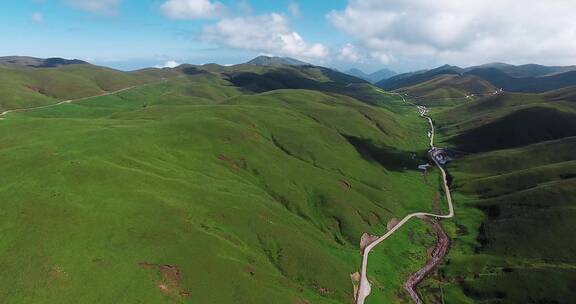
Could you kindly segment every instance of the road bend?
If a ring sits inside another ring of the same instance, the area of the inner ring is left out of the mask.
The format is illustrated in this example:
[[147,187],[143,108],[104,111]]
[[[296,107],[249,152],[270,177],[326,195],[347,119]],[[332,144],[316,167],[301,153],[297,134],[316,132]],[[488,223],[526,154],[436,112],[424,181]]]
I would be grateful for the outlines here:
[[[435,164],[441,172],[443,186],[448,204],[448,214],[437,214],[422,212],[418,212],[410,214],[405,217],[396,225],[385,234],[367,246],[365,248],[362,254],[362,261],[358,291],[356,297],[356,304],[364,304],[366,299],[371,294],[371,285],[367,277],[367,271],[369,256],[371,251],[401,228],[413,218],[424,218],[428,217],[440,219],[448,219],[454,217],[454,210],[452,197],[448,182],[448,177],[446,171],[435,157],[431,157]],[[429,136],[430,140],[430,149],[435,149],[434,142],[435,129],[433,121],[428,115],[428,109],[423,106],[419,106],[407,101],[401,94],[397,94],[391,93],[402,98],[405,103],[412,105],[418,108],[420,116],[428,121],[430,126]]]

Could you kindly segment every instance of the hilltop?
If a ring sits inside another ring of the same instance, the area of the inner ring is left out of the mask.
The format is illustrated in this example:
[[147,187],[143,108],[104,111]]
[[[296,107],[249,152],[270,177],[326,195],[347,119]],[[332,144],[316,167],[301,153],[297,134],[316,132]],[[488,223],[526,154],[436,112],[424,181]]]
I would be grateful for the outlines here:
[[291,58],[287,57],[277,57],[263,56],[259,56],[245,63],[249,65],[264,66],[280,66],[284,65],[297,66],[302,66],[311,65],[311,64]]

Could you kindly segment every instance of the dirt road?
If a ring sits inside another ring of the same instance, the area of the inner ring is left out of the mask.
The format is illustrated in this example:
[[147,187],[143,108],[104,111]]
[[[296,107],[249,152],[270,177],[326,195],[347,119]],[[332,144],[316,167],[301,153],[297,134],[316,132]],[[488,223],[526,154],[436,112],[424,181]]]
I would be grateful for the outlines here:
[[118,90],[104,93],[92,96],[84,97],[76,99],[70,100],[66,100],[56,103],[42,106],[27,108],[16,109],[4,111],[5,112],[0,113],[0,117],[2,117],[10,113],[20,112],[24,112],[34,110],[53,107],[58,106],[63,104],[67,104],[76,102],[92,98],[105,96],[112,95],[125,91],[135,88],[137,86],[132,86],[130,87],[125,88]]

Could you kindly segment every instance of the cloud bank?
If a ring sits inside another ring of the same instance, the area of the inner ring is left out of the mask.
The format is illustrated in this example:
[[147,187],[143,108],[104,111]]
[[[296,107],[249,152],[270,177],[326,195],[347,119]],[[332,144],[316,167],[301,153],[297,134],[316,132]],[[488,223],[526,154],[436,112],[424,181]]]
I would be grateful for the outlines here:
[[305,42],[301,35],[292,29],[286,16],[275,13],[261,15],[224,18],[215,24],[204,27],[201,34],[201,39],[210,42],[220,44],[233,48],[268,53],[276,55],[289,56],[304,59],[323,59],[329,56],[328,48],[322,44],[317,43],[313,44]]
[[396,60],[417,60],[425,58],[465,65],[493,61],[526,62],[537,62],[563,64],[576,62],[576,1],[568,0],[541,1],[533,0],[469,0],[463,1],[445,0],[350,0],[344,10],[330,12],[327,17],[334,26],[350,35],[358,46],[364,49],[367,56],[385,63]]

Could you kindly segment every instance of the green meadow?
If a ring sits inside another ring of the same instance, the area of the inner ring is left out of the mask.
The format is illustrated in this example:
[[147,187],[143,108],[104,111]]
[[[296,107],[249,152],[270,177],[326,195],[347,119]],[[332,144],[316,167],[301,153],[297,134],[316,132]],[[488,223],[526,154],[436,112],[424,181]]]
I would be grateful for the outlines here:
[[576,136],[576,110],[573,97],[565,91],[542,94],[506,93],[433,112],[440,127],[441,140],[456,151],[458,158],[448,168],[453,178],[457,215],[454,221],[446,222],[453,235],[453,246],[438,279],[443,284],[445,303],[572,303],[576,301],[576,292],[571,284],[576,280],[576,266],[574,236],[574,206],[576,195]]
[[[348,303],[354,298],[350,276],[360,265],[359,237],[365,232],[382,233],[388,221],[415,211],[432,210],[439,180],[435,171],[425,179],[415,167],[425,161],[427,123],[419,118],[416,110],[363,84],[345,96],[337,80],[327,80],[314,69],[303,82],[257,93],[245,86],[233,84],[219,72],[165,74],[142,71],[143,78],[128,78],[125,85],[139,85],[133,89],[115,94],[37,110],[7,114],[0,122],[0,260],[4,275],[0,279],[0,298],[10,303]],[[426,259],[426,249],[434,240],[426,224],[415,221],[371,255],[369,277],[377,284],[370,303],[405,301],[401,282]],[[44,100],[12,99],[1,104],[4,108],[29,107],[63,99],[58,93]],[[73,98],[112,89],[93,74],[73,73],[98,84],[97,89],[68,94]]]

